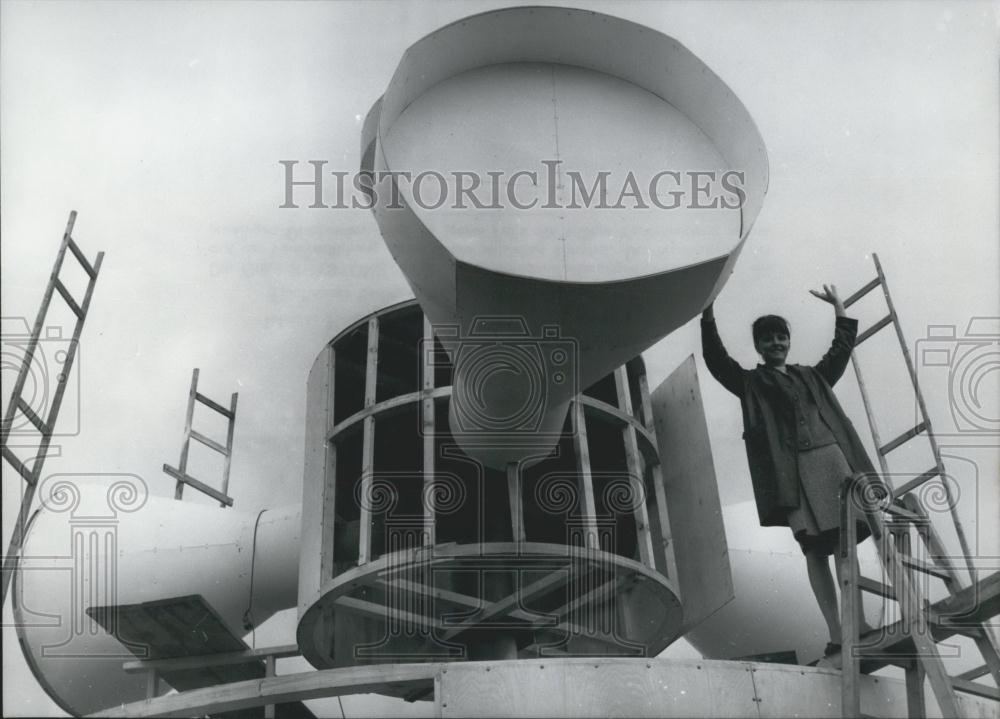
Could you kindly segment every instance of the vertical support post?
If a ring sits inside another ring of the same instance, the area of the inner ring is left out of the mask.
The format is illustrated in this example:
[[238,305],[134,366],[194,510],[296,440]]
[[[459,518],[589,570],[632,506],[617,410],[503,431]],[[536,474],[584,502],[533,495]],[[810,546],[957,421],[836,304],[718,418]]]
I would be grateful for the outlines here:
[[332,344],[328,349],[325,375],[326,379],[326,404],[324,436],[324,459],[322,501],[320,568],[321,581],[326,581],[334,576],[336,509],[336,446],[331,437],[334,424],[334,416],[336,355]]
[[[230,416],[228,420],[226,447],[226,453],[224,457],[224,461],[223,478],[221,490],[222,494],[228,495],[228,488],[233,447],[236,411],[237,407],[238,393],[232,393],[230,407]],[[227,506],[225,502],[220,502],[221,507]]]
[[433,486],[435,475],[436,456],[435,427],[435,407],[433,393],[435,382],[434,347],[435,338],[430,320],[425,315],[423,323],[422,384],[422,408],[421,423],[423,446],[424,546],[434,546],[436,542],[436,519]]
[[146,693],[147,699],[153,699],[158,695],[159,685],[159,674],[156,669],[152,669],[147,672],[147,680]]
[[842,486],[840,500],[841,526],[838,562],[840,563],[841,591],[841,628],[842,716],[846,718],[860,717],[860,659],[857,655],[859,610],[858,602],[859,596],[857,589],[859,568],[856,550],[857,532],[854,498],[862,494],[857,488],[863,479],[856,476]]
[[523,519],[523,511],[520,482],[520,468],[518,462],[509,462],[506,467],[506,474],[512,526],[512,537],[514,542],[519,544],[526,541],[526,536]]
[[583,405],[577,400],[573,400],[571,409],[574,447],[579,469],[580,487],[583,504],[583,517],[585,522],[586,544],[587,549],[600,549],[599,539],[596,522],[596,508],[590,460],[588,438]]
[[884,569],[891,577],[899,608],[903,628],[913,641],[917,660],[921,663],[925,674],[931,685],[943,716],[961,716],[951,681],[945,670],[929,627],[923,598],[911,580],[910,573],[903,564],[899,552],[888,534],[880,517],[876,514],[871,516],[877,526],[872,529],[877,538],[876,545]]
[[[633,512],[637,530],[637,539],[641,564],[655,570],[654,553],[648,515],[648,510],[645,500],[645,485],[634,425],[627,422],[622,431],[630,482],[634,480],[638,483],[637,490],[636,505]],[[632,409],[626,367],[622,366],[615,370],[614,376],[619,408],[631,417]]]
[[[189,393],[189,399],[185,419],[184,436],[178,468],[182,474],[187,474],[187,464],[190,446],[190,436],[192,428],[199,373],[199,368],[194,368]],[[175,487],[175,500],[181,500],[183,495],[184,483],[178,480]]]
[[905,680],[907,700],[907,716],[911,719],[923,719],[927,716],[924,691],[925,672],[921,663],[918,659],[913,659],[905,669]]
[[[363,421],[363,440],[361,476],[361,497],[359,535],[359,548],[358,565],[360,566],[370,561],[372,545],[372,524],[371,501],[374,461],[374,443],[375,421],[373,416],[367,416]],[[365,397],[365,409],[373,407],[376,399],[379,328],[378,319],[373,317],[368,322],[368,342],[366,368]]]
[[[265,661],[265,678],[272,678],[275,676],[276,668],[276,657],[272,654],[266,656]],[[267,704],[264,708],[264,719],[275,719],[275,704]]]

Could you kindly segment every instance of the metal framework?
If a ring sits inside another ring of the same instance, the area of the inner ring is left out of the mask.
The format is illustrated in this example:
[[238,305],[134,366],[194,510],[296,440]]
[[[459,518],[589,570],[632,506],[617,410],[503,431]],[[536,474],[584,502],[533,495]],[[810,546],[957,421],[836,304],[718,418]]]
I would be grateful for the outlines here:
[[[13,573],[16,569],[34,496],[49,449],[64,396],[104,255],[100,251],[93,264],[86,258],[72,237],[77,215],[76,211],[71,211],[57,256],[35,321],[3,421],[0,437],[3,458],[15,469],[25,482],[26,486],[10,543],[3,560],[1,605],[5,602]],[[57,378],[55,393],[44,420],[25,400],[22,395],[54,292],[57,292],[76,317],[76,321],[63,366]],[[8,446],[18,412],[28,419],[41,436],[35,457],[23,463]],[[58,277],[68,249],[89,277],[83,301],[78,303]]]

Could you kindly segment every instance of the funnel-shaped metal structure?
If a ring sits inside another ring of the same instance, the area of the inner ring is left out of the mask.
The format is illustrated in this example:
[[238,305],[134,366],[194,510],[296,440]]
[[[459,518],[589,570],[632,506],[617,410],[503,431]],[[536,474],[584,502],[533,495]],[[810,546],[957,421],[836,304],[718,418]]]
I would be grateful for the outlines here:
[[555,7],[521,7],[472,16],[432,33],[406,50],[385,93],[369,114],[362,135],[362,169],[373,172],[373,209],[383,237],[456,366],[451,419],[464,450],[495,468],[554,447],[571,397],[698,314],[720,291],[760,210],[769,179],[765,146],[745,106],[707,66],[672,38],[631,22],[591,12]]

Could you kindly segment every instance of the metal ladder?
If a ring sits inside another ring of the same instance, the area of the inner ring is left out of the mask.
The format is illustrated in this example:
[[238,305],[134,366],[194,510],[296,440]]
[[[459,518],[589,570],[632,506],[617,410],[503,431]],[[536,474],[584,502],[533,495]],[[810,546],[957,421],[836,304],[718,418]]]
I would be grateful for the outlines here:
[[[238,393],[233,393],[228,409],[198,392],[199,368],[193,370],[186,415],[184,436],[178,468],[163,464],[163,471],[176,480],[175,500],[182,500],[184,486],[189,485],[220,502],[220,507],[233,506],[233,499],[227,495],[232,453]],[[221,491],[213,488],[189,475],[187,471],[187,465],[191,439],[193,439],[224,456],[223,477]],[[192,428],[196,401],[228,418],[226,445],[220,444]]]
[[[84,325],[104,256],[104,252],[99,252],[93,264],[85,257],[72,237],[77,211],[71,211],[58,253],[30,336],[0,431],[0,449],[2,456],[27,484],[8,549],[3,559],[1,605],[5,602],[12,576],[17,566],[22,547],[24,533],[34,496],[49,449]],[[69,342],[65,359],[57,376],[56,389],[44,420],[22,396],[52,299],[56,291],[76,317],[72,338]],[[8,447],[18,413],[24,416],[41,436],[34,459],[24,462]],[[68,249],[89,277],[83,301],[79,304],[58,277]]]
[[[873,253],[877,277],[844,301],[845,309],[875,289],[881,287],[889,313],[856,337],[855,348],[889,324],[893,325],[910,378],[920,416],[920,423],[886,443],[882,442],[856,353],[851,357],[877,453],[881,477],[858,475],[845,485],[841,499],[841,545],[838,559],[842,569],[842,716],[860,717],[860,675],[891,663],[905,668],[909,717],[925,716],[923,681],[929,680],[943,716],[961,716],[956,690],[1000,701],[1000,690],[972,681],[989,673],[1000,687],[1000,662],[996,640],[984,622],[1000,612],[1000,572],[979,580],[946,474],[917,377],[880,261]],[[913,490],[935,479],[940,480],[971,583],[964,582],[948,558],[948,553]],[[860,614],[857,588],[898,602],[901,620],[883,630],[879,638],[863,643],[859,637]],[[935,465],[898,487],[892,487],[888,456],[897,448],[921,436],[929,442]],[[947,676],[936,642],[957,634],[972,637],[985,663],[956,677]],[[891,586],[860,575],[855,547],[858,519],[868,523],[885,576],[890,578]],[[942,580],[950,596],[930,606],[921,588],[932,577]],[[915,557],[912,551],[912,530],[916,531],[930,561]]]

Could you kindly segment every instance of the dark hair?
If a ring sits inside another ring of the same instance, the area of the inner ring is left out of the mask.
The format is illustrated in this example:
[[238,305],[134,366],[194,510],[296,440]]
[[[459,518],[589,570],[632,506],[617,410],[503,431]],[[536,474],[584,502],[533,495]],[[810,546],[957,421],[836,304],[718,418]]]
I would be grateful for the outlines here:
[[785,319],[776,315],[765,315],[755,320],[752,326],[752,333],[755,346],[759,339],[766,334],[773,332],[780,332],[790,336],[789,325]]

